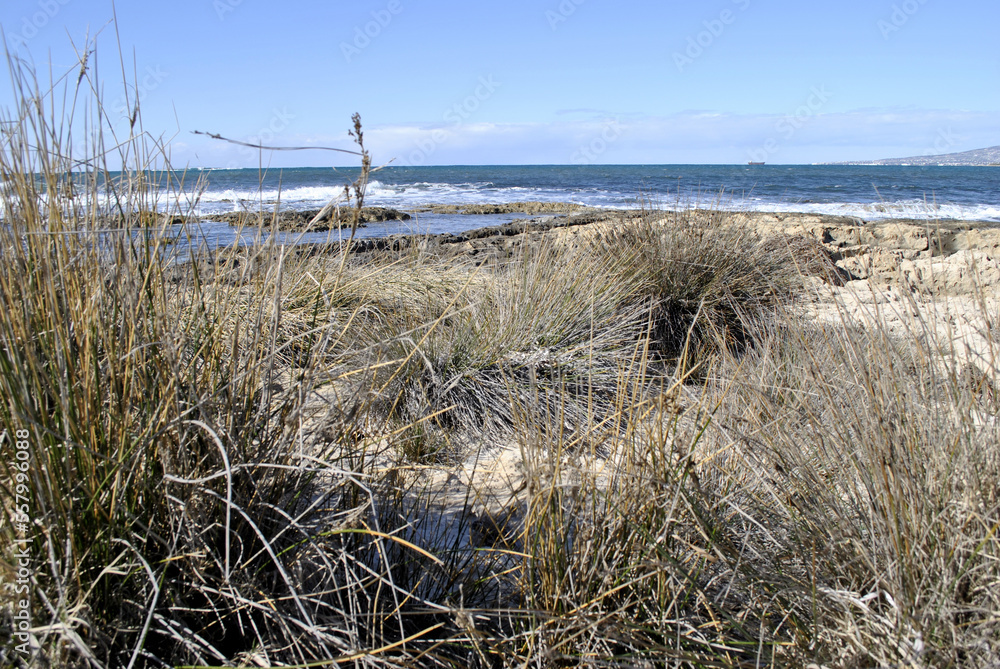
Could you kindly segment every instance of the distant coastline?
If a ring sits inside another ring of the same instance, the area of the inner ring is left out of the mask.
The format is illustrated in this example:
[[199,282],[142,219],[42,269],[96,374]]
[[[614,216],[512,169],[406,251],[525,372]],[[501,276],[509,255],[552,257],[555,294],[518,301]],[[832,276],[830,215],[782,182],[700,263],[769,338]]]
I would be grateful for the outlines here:
[[821,163],[825,165],[842,166],[852,165],[869,166],[883,165],[906,166],[954,166],[993,167],[1000,166],[1000,146],[991,147],[955,153],[876,160],[872,161],[861,161]]

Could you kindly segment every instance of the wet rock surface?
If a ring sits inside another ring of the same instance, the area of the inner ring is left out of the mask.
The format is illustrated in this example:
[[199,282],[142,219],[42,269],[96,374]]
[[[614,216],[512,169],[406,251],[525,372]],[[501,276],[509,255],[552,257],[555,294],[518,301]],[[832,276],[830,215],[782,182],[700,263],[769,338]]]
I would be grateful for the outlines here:
[[130,228],[157,228],[166,225],[177,225],[196,222],[197,218],[193,216],[186,217],[174,214],[167,214],[150,211],[133,211],[135,212],[122,213],[114,212],[97,215],[96,223],[98,227],[111,229]]
[[[298,211],[289,210],[276,212],[230,212],[206,216],[205,219],[235,225],[271,225],[276,219],[278,230],[296,232],[321,232],[335,229],[350,228],[353,224],[353,210],[346,208],[326,212],[318,209]],[[362,209],[359,221],[359,227],[363,227],[367,224],[394,220],[405,221],[411,218],[410,214],[395,209],[383,207],[366,207]],[[321,212],[325,214],[314,223],[310,224]]]
[[531,215],[544,214],[567,214],[584,210],[591,211],[600,211],[600,210],[572,203],[558,202],[523,201],[525,202],[501,203],[493,204],[489,203],[477,204],[431,204],[409,210],[414,213],[452,214],[469,215],[486,215],[520,213]]
[[399,252],[418,248],[421,253],[455,260],[468,259],[476,266],[491,261],[510,259],[521,245],[539,243],[546,233],[559,229],[580,227],[600,223],[625,220],[643,215],[640,211],[620,210],[585,210],[575,214],[559,216],[551,215],[519,220],[499,226],[489,226],[455,234],[449,233],[422,236],[402,235],[354,240],[352,250],[356,253],[387,252]]

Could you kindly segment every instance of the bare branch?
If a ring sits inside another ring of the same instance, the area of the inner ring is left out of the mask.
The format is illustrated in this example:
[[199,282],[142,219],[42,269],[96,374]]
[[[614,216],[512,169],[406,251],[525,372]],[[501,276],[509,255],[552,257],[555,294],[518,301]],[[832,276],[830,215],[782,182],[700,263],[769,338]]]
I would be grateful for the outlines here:
[[363,155],[359,152],[339,148],[318,146],[295,147],[273,146],[267,146],[240,141],[226,138],[216,133],[205,132],[195,130],[192,134],[207,136],[214,139],[224,141],[229,143],[263,150],[286,151],[318,150],[339,152],[358,156]]

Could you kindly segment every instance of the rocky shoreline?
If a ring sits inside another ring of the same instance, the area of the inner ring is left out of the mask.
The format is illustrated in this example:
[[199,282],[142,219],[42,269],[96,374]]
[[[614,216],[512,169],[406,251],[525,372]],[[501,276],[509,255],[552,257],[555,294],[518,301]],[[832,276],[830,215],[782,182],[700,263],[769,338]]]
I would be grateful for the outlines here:
[[[544,215],[457,233],[414,235],[403,234],[353,240],[353,253],[398,252],[419,247],[421,252],[446,258],[465,259],[475,265],[511,257],[520,245],[538,243],[545,235],[556,234],[576,238],[596,233],[602,226],[651,215],[665,225],[697,217],[711,217],[754,228],[762,237],[792,240],[821,250],[838,269],[845,281],[868,280],[880,284],[901,283],[955,293],[967,292],[977,280],[980,285],[1000,287],[1000,223],[964,221],[926,221],[907,219],[886,219],[864,220],[850,217],[793,213],[740,212],[734,213],[699,210],[691,212],[643,212],[639,210],[612,210],[580,208],[570,213]],[[339,243],[310,245],[308,253],[323,253],[339,248]],[[975,266],[975,278],[969,265]]]
[[[423,213],[461,215],[527,214],[531,217],[456,233],[424,234],[398,234],[352,240],[353,254],[396,253],[417,249],[422,253],[477,265],[510,258],[521,245],[538,243],[547,235],[556,234],[573,239],[596,233],[603,227],[646,215],[666,225],[703,216],[753,228],[764,238],[793,240],[801,248],[821,249],[846,282],[862,280],[877,284],[904,284],[953,293],[966,293],[977,280],[979,285],[1000,287],[1000,223],[977,221],[893,219],[865,220],[853,217],[800,213],[736,212],[697,210],[684,212],[598,209],[569,203],[545,202],[522,202],[499,204],[452,205],[432,204],[404,211],[383,207],[364,207],[359,227],[372,223],[408,220]],[[313,225],[308,225],[321,210],[278,212],[277,228],[289,231],[323,231],[351,226],[350,211],[345,209]],[[341,241],[301,245],[296,253],[312,255],[339,252]],[[253,224],[252,213],[229,213],[211,216],[211,220],[234,224]]]
[[[447,233],[420,235],[401,234],[355,239],[351,244],[352,254],[366,254],[384,252],[399,252],[418,248],[424,253],[448,259],[463,258],[478,266],[492,260],[503,260],[512,257],[518,247],[523,244],[532,244],[540,242],[543,236],[554,231],[586,227],[622,221],[643,216],[639,210],[612,210],[580,208],[577,212],[563,215],[549,215],[517,220],[506,224],[479,228],[459,233]],[[340,242],[305,245],[311,254],[320,254],[340,250]]]
[[[544,214],[559,215],[587,214],[598,215],[611,211],[565,202],[551,202],[526,201],[522,202],[491,204],[430,204],[406,210],[377,206],[363,207],[359,221],[359,228],[369,224],[393,221],[407,221],[420,214],[453,215],[485,215],[524,214],[535,216]],[[251,224],[262,219],[265,224],[275,222],[279,230],[291,232],[321,232],[352,227],[353,221],[352,212],[349,208],[332,209],[286,210],[275,212],[229,212],[204,216],[205,219],[232,225]]]
[[[396,221],[407,221],[421,214],[450,215],[487,215],[524,214],[535,216],[546,214],[566,216],[584,214],[603,216],[616,210],[606,210],[565,202],[524,201],[511,203],[488,204],[430,204],[404,210],[389,207],[371,206],[362,208],[358,223],[363,228],[369,224]],[[227,212],[204,215],[200,219],[232,225],[265,225],[276,224],[279,230],[290,232],[323,232],[331,230],[350,228],[353,224],[353,210],[346,208],[296,210]],[[165,224],[180,224],[185,222],[184,217],[144,212],[138,216],[138,225],[148,227]]]

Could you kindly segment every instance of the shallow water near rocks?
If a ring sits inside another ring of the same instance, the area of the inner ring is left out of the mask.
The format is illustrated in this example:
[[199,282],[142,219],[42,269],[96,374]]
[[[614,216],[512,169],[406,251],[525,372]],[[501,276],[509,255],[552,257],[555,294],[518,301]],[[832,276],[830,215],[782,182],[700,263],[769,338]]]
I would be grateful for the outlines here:
[[[370,223],[356,231],[355,239],[378,238],[401,234],[408,235],[425,234],[458,233],[489,226],[499,226],[531,217],[519,213],[480,215],[440,214],[415,214],[411,220]],[[209,220],[203,220],[196,224],[169,226],[166,232],[173,240],[172,246],[179,254],[190,251],[260,244],[269,240],[273,233],[256,227],[245,227],[241,230],[228,224]],[[281,245],[318,244],[343,241],[351,237],[349,228],[319,232],[291,232],[279,231],[274,233],[274,241]]]

